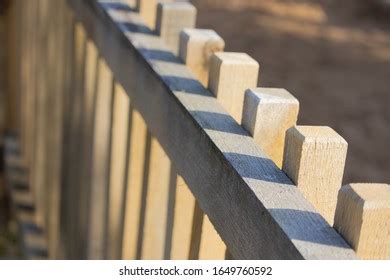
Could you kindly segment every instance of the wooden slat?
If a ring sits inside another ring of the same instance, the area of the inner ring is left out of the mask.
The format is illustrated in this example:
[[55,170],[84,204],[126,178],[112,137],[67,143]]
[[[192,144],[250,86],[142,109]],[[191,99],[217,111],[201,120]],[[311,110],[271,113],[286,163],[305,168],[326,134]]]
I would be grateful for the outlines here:
[[142,234],[142,239],[140,235],[138,240],[140,248],[139,253],[141,259],[165,259],[165,249],[168,219],[168,207],[170,186],[176,183],[176,176],[171,179],[171,164],[168,157],[157,140],[152,135],[151,141],[149,165],[145,171],[146,177],[144,177],[144,191],[146,195],[145,204],[145,213],[140,222],[143,226],[139,229]]
[[64,76],[67,58],[64,54],[66,53],[66,44],[68,23],[65,16],[66,0],[60,0],[55,3],[52,1],[49,2],[50,14],[50,20],[49,25],[51,25],[50,32],[48,35],[49,39],[48,54],[48,81],[49,85],[47,109],[48,131],[47,160],[46,168],[51,172],[47,172],[46,185],[46,220],[45,222],[48,241],[49,257],[53,259],[57,258],[59,249],[59,231],[61,191],[61,168],[63,135],[62,130],[63,108],[63,95],[66,94],[65,90],[65,78]]
[[244,53],[235,53],[221,52],[219,53],[215,53],[211,58],[210,64],[209,87],[210,91],[214,94],[223,107],[229,112],[238,123],[241,123],[245,92],[247,89],[256,87],[259,73],[259,63],[253,59],[248,55]]
[[63,197],[64,205],[63,211],[66,218],[65,222],[66,240],[63,244],[70,244],[65,248],[67,252],[67,258],[77,258],[85,245],[81,243],[80,236],[85,233],[80,230],[78,220],[82,214],[81,207],[86,203],[80,200],[80,195],[83,195],[80,191],[80,182],[82,155],[82,151],[81,146],[83,117],[84,79],[86,61],[87,43],[87,37],[84,27],[78,22],[74,22],[74,28],[72,41],[71,72],[71,86],[69,90],[69,96],[67,101],[65,117],[68,127],[66,127],[67,131],[67,139],[64,140],[67,145],[66,151],[64,151],[65,161],[64,165],[67,169],[64,174],[63,187],[65,193]]
[[210,65],[210,61],[211,55],[217,52],[222,52],[225,46],[225,42],[215,31],[207,29],[201,29],[185,28],[180,34],[180,41],[179,56],[187,66],[205,87],[208,87],[208,82]]
[[336,233],[304,198],[290,181],[264,154],[249,136],[226,112],[217,101],[168,50],[161,40],[143,27],[137,28],[138,16],[127,10],[116,8],[117,12],[126,14],[128,26],[114,22],[104,10],[104,4],[69,0],[78,18],[82,21],[118,80],[129,95],[133,105],[140,112],[153,135],[157,138],[169,157],[175,164],[213,224],[221,235],[235,259],[293,258],[300,259],[349,258],[354,259],[355,255],[342,238]]
[[336,208],[338,193],[341,187],[345,164],[348,144],[343,138],[332,129],[328,127],[304,126],[295,126],[286,131],[286,136],[283,169],[303,194],[314,206],[321,215],[327,220],[330,225],[333,225],[334,216]]
[[157,5],[160,2],[172,2],[175,0],[136,0],[137,2],[137,6],[141,16],[145,22],[150,28],[154,30],[156,26]]
[[255,141],[275,163],[280,169],[282,165],[286,130],[296,125],[299,109],[299,101],[287,91],[283,89],[269,88],[258,88],[247,90],[245,95],[242,122],[243,127],[252,135]]
[[[224,48],[224,42],[222,38],[212,30],[206,30],[186,28],[180,33],[180,47],[179,51],[180,57],[184,62],[192,73],[199,79],[203,86],[207,87],[209,74],[211,56],[216,52],[221,52]],[[197,243],[199,240],[198,252],[195,252],[195,247],[191,246],[191,258],[208,259],[223,259],[226,251],[226,247],[211,223],[207,216],[197,220],[190,219],[185,223],[177,225],[174,224],[174,234],[176,228],[183,232],[182,228],[189,227],[188,221],[195,223],[190,227],[196,231],[192,233],[191,239]],[[176,212],[176,215],[182,215],[183,211],[190,212],[186,215],[195,215],[193,214],[202,211],[199,209],[188,208],[180,212]],[[186,203],[192,206],[199,207],[199,204],[191,202],[188,197],[177,197],[177,200],[186,199]],[[179,248],[187,249],[188,244],[179,244]],[[177,241],[174,239],[173,244]],[[200,227],[199,231],[196,227]]]
[[85,54],[84,80],[82,92],[82,113],[80,134],[78,170],[79,174],[77,191],[78,193],[78,225],[77,229],[79,233],[78,238],[78,246],[81,247],[79,253],[81,257],[85,258],[86,245],[88,241],[89,202],[90,188],[92,181],[91,175],[92,171],[92,161],[95,114],[98,78],[98,53],[94,44],[91,40],[87,40]]
[[27,5],[26,9],[28,12],[28,28],[27,26],[28,34],[27,36],[28,40],[26,47],[28,50],[27,71],[28,86],[28,90],[26,95],[25,104],[26,102],[25,111],[25,133],[23,145],[23,157],[26,163],[27,168],[31,166],[32,148],[34,144],[35,116],[35,105],[36,83],[35,59],[36,42],[35,40],[36,34],[36,24],[37,20],[36,13],[37,9],[33,2],[29,1],[26,5]]
[[89,230],[88,249],[88,259],[101,259],[106,258],[107,223],[108,213],[108,191],[109,177],[110,143],[112,128],[112,102],[114,82],[112,73],[103,59],[100,58],[98,68],[98,84],[97,91],[93,143],[93,157],[91,178],[92,178],[90,194]]
[[[151,259],[160,259],[167,258],[170,251],[169,244],[170,236],[170,226],[171,222],[169,217],[169,208],[174,206],[169,206],[170,198],[170,192],[174,179],[176,183],[176,175],[171,173],[171,164],[160,145],[159,145],[152,136],[149,159],[146,159],[149,165],[144,167],[148,170],[148,176],[143,178],[143,190],[144,196],[140,206],[141,210],[139,220],[137,248],[136,258]],[[171,34],[178,38],[181,26],[179,21],[179,30],[177,25],[171,26],[167,26],[168,21],[163,23],[163,28],[159,24],[159,30],[164,30],[163,34]],[[159,23],[163,16],[161,12]],[[173,10],[177,13],[177,10]]]
[[181,176],[177,176],[177,180],[175,194],[175,199],[174,216],[172,238],[172,245],[170,254],[170,258],[179,260],[188,259],[190,254],[191,242],[193,231],[193,218],[196,205],[195,199],[189,188]]
[[129,132],[129,140],[128,144],[129,148],[127,167],[128,168],[126,180],[126,199],[124,225],[122,252],[122,258],[127,259],[134,259],[139,258],[138,247],[138,241],[139,237],[142,233],[140,224],[141,220],[141,209],[143,202],[144,176],[145,168],[147,168],[150,155],[150,147],[151,143],[150,134],[148,134],[145,122],[139,112],[130,107]]
[[121,253],[122,242],[123,222],[125,197],[126,161],[128,142],[128,125],[130,109],[130,101],[128,96],[120,85],[116,84],[115,86],[113,112],[113,123],[112,132],[110,168],[111,172],[110,176],[109,197],[109,211],[108,234],[108,241],[107,245],[108,253],[107,257],[110,259],[117,259],[121,258],[122,252]]
[[162,39],[175,55],[179,53],[180,32],[186,28],[191,28],[195,27],[197,10],[192,4],[185,2],[174,2],[170,3],[160,2],[157,6],[156,31]]
[[18,19],[19,23],[18,37],[17,42],[19,55],[18,56],[19,60],[18,65],[19,70],[18,81],[18,96],[19,94],[18,103],[18,121],[19,131],[21,146],[21,154],[24,155],[25,151],[24,151],[26,139],[26,127],[27,105],[27,94],[29,86],[28,81],[28,62],[29,58],[28,54],[29,30],[29,23],[31,14],[28,9],[23,9],[20,1],[15,1],[17,6],[19,15]]
[[[60,229],[58,249],[56,258],[62,259],[67,258],[76,258],[74,251],[76,241],[72,239],[71,229],[71,224],[74,219],[72,216],[72,210],[76,206],[71,202],[75,199],[72,192],[71,175],[73,165],[71,164],[72,160],[73,127],[74,127],[73,121],[75,105],[73,104],[74,100],[74,96],[78,91],[79,77],[81,70],[76,67],[77,63],[75,47],[76,43],[76,23],[73,14],[67,6],[64,11],[66,15],[68,31],[66,42],[66,50],[65,57],[68,57],[64,66],[65,71],[64,76],[65,82],[64,87],[64,94],[62,99],[63,109],[62,132],[62,136],[64,144],[62,147],[61,170],[61,179],[60,222],[59,220]],[[81,230],[77,233],[82,236],[84,235]],[[80,48],[84,47],[81,44]],[[79,213],[81,216],[83,213]]]
[[36,109],[36,130],[33,163],[34,161],[34,168],[32,174],[33,181],[32,188],[36,202],[37,212],[37,225],[44,227],[45,225],[45,214],[46,190],[45,190],[47,174],[47,151],[48,117],[48,100],[49,90],[47,81],[48,65],[48,59],[47,55],[48,51],[48,39],[47,35],[49,28],[47,21],[49,14],[49,2],[46,0],[41,0],[37,3],[38,7],[38,37],[37,37],[39,44],[37,56],[40,66],[37,70],[37,82]]
[[364,259],[375,259],[390,260],[390,185],[384,184],[350,184],[342,187],[339,193],[335,218],[335,228],[341,233],[356,252],[358,256]]
[[225,258],[226,250],[227,250],[226,246],[210,221],[207,215],[204,215],[203,222],[201,237],[200,241],[200,245],[198,258],[201,260],[221,260]]

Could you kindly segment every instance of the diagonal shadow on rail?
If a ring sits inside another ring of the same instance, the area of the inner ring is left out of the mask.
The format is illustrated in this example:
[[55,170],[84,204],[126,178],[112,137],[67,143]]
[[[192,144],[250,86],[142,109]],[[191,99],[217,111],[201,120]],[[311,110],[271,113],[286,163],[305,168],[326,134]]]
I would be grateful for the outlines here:
[[102,1],[100,0],[99,3],[104,9],[110,10],[114,10],[132,12],[136,12],[136,9],[132,7],[130,7],[127,3],[123,3],[118,1]]
[[[273,161],[265,156],[257,156],[265,154],[262,152],[256,152],[251,156],[252,151],[248,151],[248,154],[243,153],[237,149],[237,152],[220,150],[243,179],[251,179],[269,182],[278,184],[276,187],[290,188],[295,186],[289,178],[281,172],[275,173],[276,166]],[[248,133],[242,128],[237,123],[230,115],[222,110],[216,112],[212,111],[190,110],[190,112],[206,132],[213,137],[218,134],[218,138],[223,138],[229,134],[234,134],[234,137],[250,137]],[[164,80],[176,94],[182,96],[187,95],[199,96],[199,98],[214,98],[209,91],[204,88],[197,80],[189,77],[171,76],[163,76]],[[309,210],[281,209],[269,209],[271,215],[277,219],[285,219],[285,217],[292,217],[291,221],[310,220],[316,221],[325,219],[319,214]],[[297,240],[344,248],[348,248],[347,243],[336,243],[334,238],[324,239],[314,239],[315,234],[305,234],[305,230],[296,232],[289,232],[289,236]],[[330,225],[324,223],[325,227],[318,229],[307,229],[306,233],[313,231],[329,231]],[[258,166],[262,167],[262,172],[259,172]]]
[[[299,221],[310,219],[311,220],[316,221],[320,219],[325,219],[318,213],[293,209],[269,209],[269,211],[273,217],[278,217],[282,218],[286,221],[290,221],[292,223]],[[329,230],[330,225],[326,223],[322,223],[327,226],[325,226],[322,228],[306,228],[305,235],[301,232],[289,232],[289,236],[293,239],[308,242],[314,243],[318,243],[318,239],[314,239],[313,237],[318,235],[318,232],[324,231],[324,232]],[[332,246],[336,246],[342,248],[349,248],[348,243],[336,243],[334,239],[327,239],[321,238],[321,244]],[[291,219],[285,218],[287,217],[291,217]]]
[[[194,97],[202,100],[202,104],[209,104],[199,108],[187,109],[189,113],[193,116],[197,123],[214,142],[227,140],[232,141],[235,137],[250,138],[247,132],[239,126],[233,118],[218,106],[212,109],[213,103],[217,105],[215,98],[208,90],[203,87],[199,81],[188,74],[188,70],[181,72],[185,67],[180,60],[168,51],[163,48],[159,49],[140,49],[141,53],[163,79],[165,83],[181,101],[184,106],[188,106],[190,98],[186,99],[185,95]],[[214,147],[226,157],[235,170],[244,180],[251,179],[273,183],[276,183],[275,188],[281,189],[294,187],[293,183],[281,172],[275,172],[276,168],[275,164],[262,153],[260,148],[253,150],[249,150],[233,149],[229,151],[220,150]],[[287,217],[292,216],[291,223],[303,220],[309,220],[318,221],[324,219],[318,214],[309,210],[281,209],[268,209],[271,216],[277,220],[283,220]],[[333,238],[337,235],[332,235],[327,239],[322,238],[316,239],[312,238],[316,234],[310,234],[310,231],[325,232],[322,236],[326,236],[330,226],[324,222],[324,227],[319,229],[307,229],[308,234],[302,231],[292,232],[288,232],[289,236],[294,239],[309,242],[341,247],[348,247],[343,243],[337,244]],[[155,40],[155,36],[152,31],[144,29],[143,25],[134,24],[134,22],[128,27],[128,31],[136,33],[144,33],[152,35],[150,39]],[[138,257],[140,257],[140,253],[142,246],[142,232],[144,211],[141,211],[141,220],[138,243]],[[120,25],[124,22],[123,19],[116,21],[120,28],[125,28],[125,25]],[[144,187],[143,194],[143,205],[145,204],[146,190]],[[296,226],[283,228],[297,229]],[[172,68],[173,73],[169,73]]]
[[[128,6],[127,4],[118,2],[100,2],[100,4],[106,11],[111,17],[112,19],[124,33],[128,32],[139,33],[154,35],[154,32],[146,25],[142,22],[135,12],[137,10]],[[134,23],[135,19],[139,22]]]

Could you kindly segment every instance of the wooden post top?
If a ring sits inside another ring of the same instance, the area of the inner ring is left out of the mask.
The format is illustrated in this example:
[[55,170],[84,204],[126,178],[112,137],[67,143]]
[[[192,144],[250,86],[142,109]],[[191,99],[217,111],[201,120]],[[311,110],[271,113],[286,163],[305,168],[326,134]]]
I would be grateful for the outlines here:
[[257,85],[259,73],[259,63],[255,60],[245,53],[217,52],[211,57],[210,63],[209,84],[209,89],[217,98],[222,105],[232,116],[238,123],[241,123],[244,101],[245,91],[250,88],[255,88]]
[[290,133],[293,133],[297,138],[303,142],[307,142],[328,143],[338,143],[341,145],[349,145],[344,138],[331,128],[327,126],[296,126],[293,128],[291,128]]
[[196,22],[197,10],[191,3],[185,2],[159,2],[157,8],[156,29],[157,33],[170,48],[175,55],[179,55],[179,46],[180,32],[185,28],[191,28],[195,27]]
[[334,227],[345,239],[352,247],[360,258],[365,259],[390,259],[390,185],[384,184],[360,184],[351,184],[343,186],[340,191],[338,197],[338,201],[335,216],[335,222]]
[[224,40],[213,30],[205,29],[186,28],[181,31],[180,36],[180,41],[179,56],[183,61],[201,82],[206,88],[208,84],[210,62],[210,58],[215,52],[219,52],[223,51],[225,44]]
[[[207,48],[204,50],[210,52],[203,55],[208,58],[212,54],[216,51],[213,50],[216,50],[220,52],[224,49],[225,45],[224,41],[214,30],[208,29],[185,28],[181,33],[181,37],[183,38],[183,43],[187,43],[193,41],[198,44],[202,43],[207,44]],[[183,46],[180,50],[180,56],[183,60],[187,61],[187,49]]]
[[221,64],[228,65],[253,65],[253,67],[259,68],[259,63],[247,54],[246,53],[232,52],[218,52],[214,54],[215,59]]
[[254,96],[254,97],[258,102],[256,103],[269,103],[278,104],[283,103],[299,104],[299,101],[289,92],[285,89],[281,88],[272,88],[258,87],[260,88],[250,89],[247,90],[247,94]]
[[299,109],[299,101],[291,94],[287,90],[278,88],[258,88],[254,89],[248,89],[245,94],[244,105],[242,116],[242,126],[250,133],[257,143],[276,164],[280,169],[282,165],[286,130],[296,125]]
[[217,41],[223,40],[214,30],[210,29],[189,28],[188,28],[184,28],[182,32],[188,37],[190,38],[193,36],[195,36],[197,38],[203,38],[209,40],[215,39]]
[[390,210],[390,185],[386,184],[364,183],[357,183],[351,184],[346,185],[341,188],[340,192],[349,193],[356,203],[363,209],[372,209],[385,208]]
[[336,207],[338,193],[341,187],[347,153],[348,143],[336,132],[332,128],[324,126],[296,126],[287,130],[286,135],[283,165],[283,169],[297,186],[303,194],[316,208],[321,215],[327,220],[330,225],[333,225],[334,215]]

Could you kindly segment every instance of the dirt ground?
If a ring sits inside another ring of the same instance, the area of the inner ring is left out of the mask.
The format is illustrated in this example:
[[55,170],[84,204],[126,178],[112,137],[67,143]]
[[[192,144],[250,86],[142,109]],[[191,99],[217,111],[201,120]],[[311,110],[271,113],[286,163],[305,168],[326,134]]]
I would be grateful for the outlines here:
[[369,0],[282,0],[192,0],[198,9],[198,27],[203,28],[210,28],[215,30],[226,40],[226,51],[246,52],[260,62],[260,85],[264,87],[284,87],[299,99],[301,108],[298,123],[302,125],[329,125],[344,137],[349,144],[348,155],[344,182],[390,182],[390,19],[390,13],[386,14],[382,9],[374,9],[368,4]]

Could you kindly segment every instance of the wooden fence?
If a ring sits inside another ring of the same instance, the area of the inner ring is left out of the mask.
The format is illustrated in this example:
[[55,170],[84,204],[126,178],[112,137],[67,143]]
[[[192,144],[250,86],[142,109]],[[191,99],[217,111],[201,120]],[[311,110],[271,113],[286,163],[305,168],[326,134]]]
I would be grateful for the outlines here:
[[257,88],[259,64],[245,53],[223,53],[224,41],[215,31],[195,29],[196,8],[186,1],[169,1],[145,0],[121,2],[88,0],[14,0],[10,11],[14,28],[14,85],[13,94],[15,101],[9,105],[16,113],[16,134],[6,137],[7,180],[14,199],[15,211],[20,220],[28,256],[75,259],[313,259],[390,258],[389,185],[350,184],[340,190],[347,149],[346,141],[329,127],[296,126],[299,102],[285,89]]

